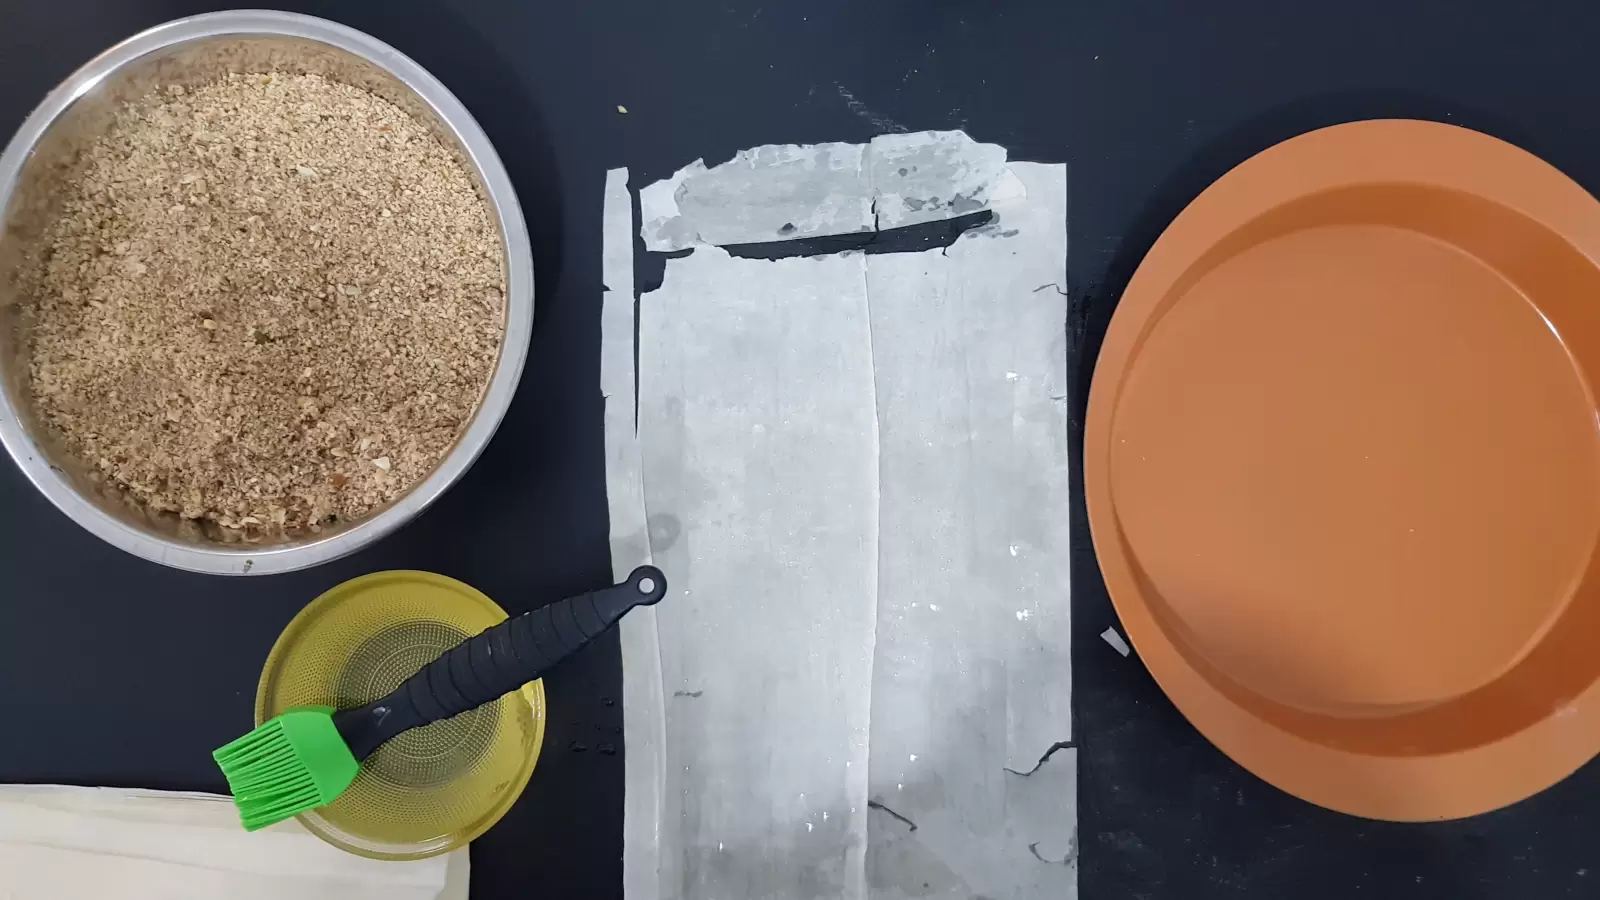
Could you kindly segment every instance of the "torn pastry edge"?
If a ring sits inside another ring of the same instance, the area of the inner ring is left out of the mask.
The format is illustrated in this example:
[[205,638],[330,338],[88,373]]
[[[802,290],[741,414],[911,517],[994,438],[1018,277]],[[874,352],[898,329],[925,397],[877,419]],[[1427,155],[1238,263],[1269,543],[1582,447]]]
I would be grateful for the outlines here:
[[[961,129],[879,135],[856,145],[861,148],[858,171],[866,190],[867,214],[858,229],[798,233],[791,237],[775,237],[765,231],[750,231],[736,240],[707,241],[701,236],[698,223],[684,216],[678,202],[678,193],[689,180],[711,175],[725,167],[749,165],[760,150],[821,152],[829,148],[851,146],[851,142],[818,142],[799,144],[766,144],[740,150],[727,160],[709,168],[701,157],[675,171],[672,175],[640,188],[640,218],[638,232],[647,252],[675,253],[707,246],[721,247],[840,236],[884,230],[877,211],[881,200],[900,197],[875,184],[871,164],[874,152],[882,153],[913,138],[929,134],[944,139],[958,134],[975,150],[993,148],[1002,152],[1002,163],[992,179],[982,184],[983,202],[959,213],[949,209],[941,214],[888,226],[894,228],[947,220],[982,211],[996,211],[1004,205],[1026,200],[1026,192],[1013,170],[1008,150],[1001,145],[974,140]],[[968,166],[951,163],[949,178],[955,182]],[[669,234],[675,222],[686,233],[675,237]]]
[[[635,350],[635,301],[633,293],[633,212],[626,167],[606,173],[602,225],[604,290],[601,313],[601,385],[607,465],[608,537],[614,579],[621,581],[637,565],[651,563],[643,488],[642,458],[636,433]],[[654,607],[637,608],[618,625],[622,651],[625,768],[623,866],[624,892],[632,900],[661,899],[661,824],[665,778],[665,715],[658,627]],[[625,559],[629,538],[643,534],[642,559]],[[628,460],[618,473],[611,469],[612,460]],[[614,478],[630,481],[617,491]],[[648,784],[648,791],[636,790],[640,784]]]

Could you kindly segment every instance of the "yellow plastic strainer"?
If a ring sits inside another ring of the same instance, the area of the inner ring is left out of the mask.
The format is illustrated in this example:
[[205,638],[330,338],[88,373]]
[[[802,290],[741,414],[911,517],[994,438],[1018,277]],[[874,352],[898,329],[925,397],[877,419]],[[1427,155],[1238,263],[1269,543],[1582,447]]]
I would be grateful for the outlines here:
[[[340,848],[369,858],[400,860],[424,858],[460,847],[489,829],[517,799],[533,771],[542,743],[545,711],[542,683],[537,681],[475,710],[401,734],[367,758],[353,784],[334,803],[298,816],[307,829]],[[322,594],[293,619],[271,650],[258,687],[255,709],[256,725],[291,708],[306,706],[354,707],[376,700],[457,643],[506,619],[508,614],[484,594],[452,578],[420,571],[388,571],[352,579]]]

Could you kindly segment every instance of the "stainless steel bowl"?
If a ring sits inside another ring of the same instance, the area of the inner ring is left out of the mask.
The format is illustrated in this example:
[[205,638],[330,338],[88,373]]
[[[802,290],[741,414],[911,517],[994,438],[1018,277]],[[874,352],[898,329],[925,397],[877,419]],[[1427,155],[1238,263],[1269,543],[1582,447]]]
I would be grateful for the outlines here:
[[[89,531],[130,553],[176,568],[220,574],[270,573],[304,568],[354,552],[399,528],[442,494],[470,466],[493,435],[511,400],[524,365],[533,319],[533,269],[524,220],[507,173],[482,130],[458,100],[419,65],[391,47],[361,32],[319,18],[274,11],[229,11],[176,20],[140,33],[91,60],[45,98],[0,156],[0,209],[4,209],[4,231],[0,238],[0,440],[32,483],[57,507]],[[159,85],[199,85],[227,72],[311,72],[368,90],[399,106],[428,127],[458,157],[492,210],[505,253],[508,296],[506,332],[499,358],[477,412],[447,456],[407,493],[361,520],[333,526],[302,538],[256,543],[229,543],[209,537],[194,523],[145,510],[59,447],[31,410],[27,377],[27,343],[19,313],[30,300],[17,294],[16,270],[42,249],[42,233],[55,213],[60,183],[79,150],[105,131],[118,104],[143,96]]]

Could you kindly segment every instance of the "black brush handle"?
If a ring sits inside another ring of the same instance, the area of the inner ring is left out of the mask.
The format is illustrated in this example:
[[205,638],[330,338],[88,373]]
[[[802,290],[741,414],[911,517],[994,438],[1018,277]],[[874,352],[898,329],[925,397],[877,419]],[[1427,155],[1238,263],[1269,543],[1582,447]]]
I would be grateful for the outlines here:
[[335,712],[334,723],[359,762],[399,733],[475,709],[542,677],[553,667],[590,643],[636,606],[656,604],[666,593],[666,580],[660,570],[650,565],[635,569],[624,583],[562,600],[502,622],[452,648],[414,674],[390,694],[364,706]]

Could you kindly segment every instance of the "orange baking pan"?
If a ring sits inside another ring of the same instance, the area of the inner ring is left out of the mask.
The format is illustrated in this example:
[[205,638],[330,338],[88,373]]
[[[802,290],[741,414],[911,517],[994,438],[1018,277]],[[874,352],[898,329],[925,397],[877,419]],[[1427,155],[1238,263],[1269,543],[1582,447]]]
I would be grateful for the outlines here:
[[1210,741],[1259,777],[1310,802],[1364,817],[1410,821],[1465,817],[1519,801],[1561,780],[1600,751],[1600,565],[1600,434],[1592,385],[1600,364],[1600,203],[1558,170],[1517,147],[1474,131],[1432,122],[1387,120],[1330,126],[1280,143],[1239,165],[1194,200],[1156,242],[1133,277],[1108,329],[1091,387],[1084,451],[1087,500],[1095,547],[1116,609],[1142,659],[1173,702]]

